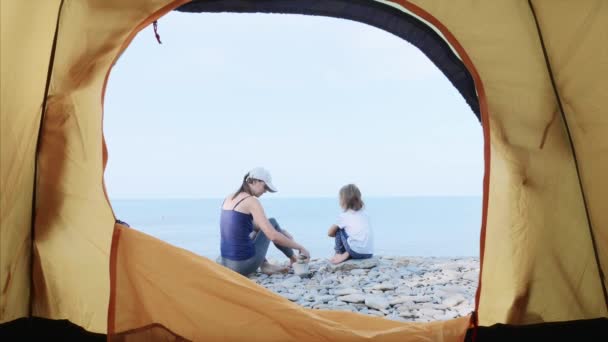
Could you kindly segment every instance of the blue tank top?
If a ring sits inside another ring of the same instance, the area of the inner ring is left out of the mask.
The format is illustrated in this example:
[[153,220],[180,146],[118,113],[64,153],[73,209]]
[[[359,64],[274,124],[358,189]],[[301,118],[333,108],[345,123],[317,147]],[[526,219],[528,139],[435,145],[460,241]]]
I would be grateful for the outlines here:
[[[221,246],[221,256],[227,259],[234,260],[245,260],[255,255],[255,248],[253,242],[249,236],[253,229],[253,215],[240,212],[233,210],[227,210],[222,208],[220,220]],[[244,199],[244,198],[236,204],[234,208]]]

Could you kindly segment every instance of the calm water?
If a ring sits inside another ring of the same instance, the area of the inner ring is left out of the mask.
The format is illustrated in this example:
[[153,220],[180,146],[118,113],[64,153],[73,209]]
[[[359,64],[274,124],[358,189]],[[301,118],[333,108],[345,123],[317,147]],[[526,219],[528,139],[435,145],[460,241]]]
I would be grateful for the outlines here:
[[[410,256],[479,256],[479,235],[481,219],[481,197],[387,197],[365,199],[367,211],[370,217],[375,236],[375,254]],[[219,216],[222,199],[148,199],[144,200],[113,200],[112,205],[118,218],[128,223],[134,228],[177,246],[207,257],[214,258],[219,255]],[[283,228],[287,229],[294,237],[310,251],[312,257],[328,257],[333,254],[333,239],[326,237],[327,228],[335,221],[340,209],[335,198],[261,198],[268,217],[275,217]],[[270,257],[279,259],[281,255],[271,244],[269,253]]]

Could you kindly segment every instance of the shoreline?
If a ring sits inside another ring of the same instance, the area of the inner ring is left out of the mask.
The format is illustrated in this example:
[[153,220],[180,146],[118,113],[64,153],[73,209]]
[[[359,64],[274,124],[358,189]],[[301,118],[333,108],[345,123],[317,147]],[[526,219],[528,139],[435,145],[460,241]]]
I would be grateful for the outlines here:
[[[479,272],[479,257],[415,257],[393,256],[375,256],[371,259],[357,260],[349,260],[337,265],[330,264],[327,259],[314,258],[310,261],[308,274],[301,276],[295,275],[292,267],[288,273],[267,275],[258,272],[248,277],[258,284],[279,295],[306,308],[329,310],[343,310],[400,321],[423,322],[452,319],[470,314],[474,309]],[[270,263],[277,264],[276,260],[269,259]]]

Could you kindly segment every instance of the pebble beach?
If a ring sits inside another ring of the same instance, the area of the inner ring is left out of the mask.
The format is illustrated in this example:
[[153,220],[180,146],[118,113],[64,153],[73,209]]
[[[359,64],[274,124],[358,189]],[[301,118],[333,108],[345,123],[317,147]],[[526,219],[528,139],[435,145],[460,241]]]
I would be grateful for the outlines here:
[[[250,279],[272,291],[304,307],[323,310],[341,310],[382,317],[393,320],[415,322],[425,322],[450,319],[468,315],[474,310],[475,298],[479,274],[479,259],[475,257],[460,257],[456,258],[438,257],[408,257],[376,256],[370,259],[350,260],[333,266],[327,259],[311,259],[307,274],[295,275],[292,268],[288,273],[268,275],[260,273],[251,274]],[[272,264],[277,261],[269,260]]]

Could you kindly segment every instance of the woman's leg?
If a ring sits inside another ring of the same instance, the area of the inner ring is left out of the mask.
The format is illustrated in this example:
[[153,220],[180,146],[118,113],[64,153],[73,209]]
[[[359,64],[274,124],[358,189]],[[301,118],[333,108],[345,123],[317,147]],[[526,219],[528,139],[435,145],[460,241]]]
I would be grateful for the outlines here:
[[228,259],[221,257],[219,262],[224,266],[242,275],[247,276],[250,274],[255,272],[259,266],[255,255],[249,259],[241,260],[234,260]]
[[[280,266],[271,264],[267,262],[266,257],[270,241],[263,231],[259,230],[255,236],[253,240],[254,245],[256,252],[255,256],[256,260],[256,266],[261,268],[262,273],[271,274],[279,272],[283,272],[287,270],[285,267]],[[293,256],[293,250],[292,253]]]

